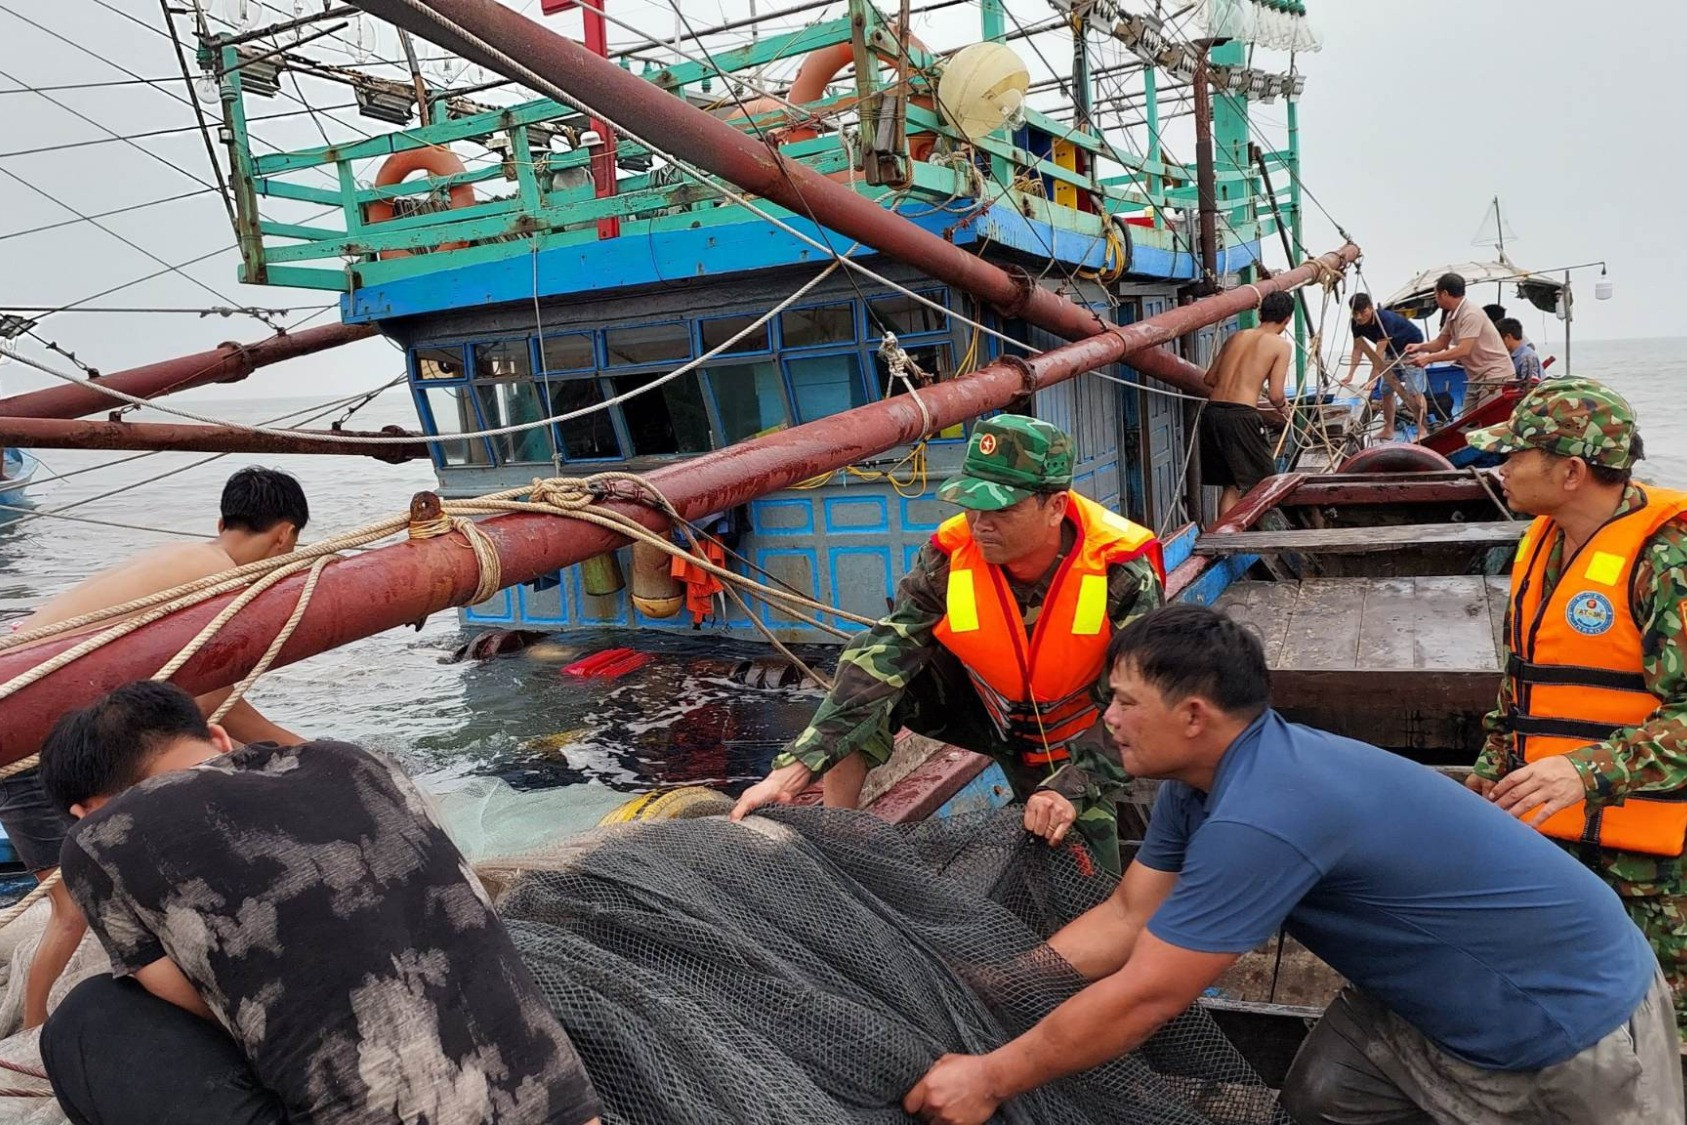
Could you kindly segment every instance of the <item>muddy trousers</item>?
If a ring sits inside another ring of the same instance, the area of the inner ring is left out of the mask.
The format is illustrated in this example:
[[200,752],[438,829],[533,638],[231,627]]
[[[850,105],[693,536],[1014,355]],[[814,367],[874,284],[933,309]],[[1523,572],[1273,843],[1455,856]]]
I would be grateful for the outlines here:
[[[882,764],[890,755],[894,732],[901,728],[990,757],[1002,767],[1018,800],[1025,801],[1057,768],[1024,765],[1020,756],[1021,745],[1007,739],[995,728],[962,663],[944,649],[911,681],[895,706],[885,729],[861,748],[872,765]],[[1099,734],[1093,731],[1072,747],[1072,764],[1094,781],[1082,794],[1064,793],[1078,807],[1075,828],[1103,868],[1117,875],[1121,870],[1117,806],[1101,789],[1101,784],[1112,790],[1121,789],[1129,780],[1118,760],[1101,748]]]
[[135,981],[99,974],[76,985],[53,1012],[43,1029],[39,1046],[54,1093],[72,1125],[285,1125],[287,1119],[276,1096],[259,1086],[243,1052],[220,1027],[152,995]]
[[1682,1125],[1684,1118],[1682,1078],[1669,986],[1660,973],[1629,1019],[1589,1047],[1563,1062],[1535,1071],[1489,1071],[1454,1058],[1374,998],[1351,986],[1337,996],[1299,1051],[1282,1086],[1280,1105],[1298,1125]]

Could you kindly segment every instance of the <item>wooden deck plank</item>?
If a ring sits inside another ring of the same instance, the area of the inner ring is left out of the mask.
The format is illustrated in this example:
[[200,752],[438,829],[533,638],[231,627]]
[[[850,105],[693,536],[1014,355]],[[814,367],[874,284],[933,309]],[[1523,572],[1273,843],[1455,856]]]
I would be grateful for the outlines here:
[[1413,596],[1421,611],[1414,631],[1414,667],[1438,671],[1470,670],[1498,671],[1499,663],[1494,646],[1486,583],[1482,576],[1422,576],[1412,579]]
[[1306,554],[1366,554],[1387,552],[1415,546],[1504,546],[1516,543],[1527,525],[1520,521],[1504,521],[1322,529],[1266,530],[1202,535],[1196,542],[1195,553],[1203,555],[1254,554],[1291,551]]
[[1364,605],[1366,579],[1309,579],[1298,584],[1298,593],[1277,667],[1300,669],[1351,669],[1355,667]]
[[1269,665],[1276,666],[1282,653],[1294,605],[1299,594],[1298,583],[1243,581],[1232,584],[1219,598],[1216,607],[1238,622],[1252,627],[1260,638]]
[[1358,627],[1355,667],[1364,670],[1395,670],[1421,668],[1417,633],[1438,615],[1440,607],[1427,605],[1417,600],[1415,584],[1411,578],[1357,579],[1363,600]]

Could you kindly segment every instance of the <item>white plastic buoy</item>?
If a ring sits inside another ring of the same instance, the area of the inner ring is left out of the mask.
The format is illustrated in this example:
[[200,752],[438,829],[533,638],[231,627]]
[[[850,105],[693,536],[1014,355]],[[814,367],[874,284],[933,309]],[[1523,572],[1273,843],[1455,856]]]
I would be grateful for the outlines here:
[[1008,124],[1021,112],[1031,79],[1027,67],[1012,49],[1001,43],[983,42],[966,46],[950,59],[939,82],[938,99],[944,114],[955,128],[972,140],[978,140]]

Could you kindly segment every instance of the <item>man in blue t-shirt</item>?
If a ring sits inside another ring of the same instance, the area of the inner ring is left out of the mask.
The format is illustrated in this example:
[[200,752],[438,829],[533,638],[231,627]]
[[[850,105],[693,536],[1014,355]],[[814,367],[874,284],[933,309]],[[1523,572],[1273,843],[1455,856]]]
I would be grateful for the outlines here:
[[986,1056],[944,1056],[905,1098],[907,1112],[947,1125],[983,1123],[1001,1102],[1134,1049],[1190,1005],[1241,955],[1285,929],[1351,981],[1303,1045],[1283,1086],[1282,1105],[1300,1125],[1359,1121],[1472,1125],[1550,1121],[1571,1125],[1659,1125],[1683,1122],[1682,1083],[1670,991],[1645,940],[1606,885],[1548,840],[1450,779],[1372,746],[1285,722],[1268,705],[1268,672],[1259,640],[1239,625],[1203,606],[1177,605],[1150,612],[1114,636],[1107,665],[1112,699],[1103,721],[1132,776],[1165,779],[1142,847],[1111,898],[1061,930],[1048,943],[1092,983],[1020,1037]]
[[1418,437],[1423,436],[1427,422],[1427,375],[1424,369],[1406,356],[1405,348],[1410,344],[1423,342],[1423,334],[1409,319],[1390,310],[1375,307],[1368,293],[1356,293],[1350,300],[1353,345],[1349,359],[1349,379],[1356,369],[1362,353],[1367,354],[1372,364],[1374,387],[1371,399],[1381,401],[1383,416],[1383,440],[1394,440],[1397,400],[1403,402],[1418,425]]

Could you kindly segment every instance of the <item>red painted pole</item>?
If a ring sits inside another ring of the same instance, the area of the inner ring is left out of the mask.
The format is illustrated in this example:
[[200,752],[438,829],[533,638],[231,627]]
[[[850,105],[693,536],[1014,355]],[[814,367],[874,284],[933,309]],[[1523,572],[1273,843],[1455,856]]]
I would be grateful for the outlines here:
[[[393,463],[428,457],[426,442],[366,444],[344,439],[376,435],[360,431],[309,431],[335,440],[316,440],[219,426],[87,421],[49,418],[17,418],[0,416],[0,446],[108,450],[153,450],[228,453],[318,454],[365,456]],[[392,425],[381,432],[381,436],[419,436]]]
[[[646,475],[686,519],[695,519],[862,460],[1006,405],[1021,396],[1225,319],[1254,304],[1252,292],[1233,290],[1026,360],[1000,359],[972,374],[919,390],[925,416],[911,395],[900,395],[656,470]],[[407,542],[341,560],[324,569],[313,601],[276,661],[276,668],[468,601],[477,587],[476,562],[459,535]],[[0,765],[32,754],[58,716],[124,683],[154,674],[231,599],[225,596],[145,627],[7,698],[0,730]],[[527,582],[621,545],[622,537],[581,522],[560,533],[554,516],[506,515],[479,523],[499,555],[504,586]],[[173,681],[198,694],[232,684],[254,666],[296,604],[304,576],[293,576],[261,595],[181,669]],[[0,683],[4,683],[77,642],[64,638],[0,654]],[[1357,247],[1347,248],[1258,284],[1262,294],[1303,285],[1324,268],[1338,268],[1357,257]],[[649,507],[621,500],[610,505],[659,530],[666,520]]]
[[[377,334],[374,326],[337,324],[277,335],[254,344],[224,343],[215,349],[104,375],[92,382],[142,398],[153,398],[205,384],[240,381],[257,368],[367,338]],[[90,386],[67,384],[0,399],[0,418],[73,418],[119,409],[125,403]]]
[[[598,149],[592,155],[591,160],[595,197],[600,199],[612,197],[617,193],[617,138],[612,126],[605,120],[593,118],[592,128],[599,136]],[[608,61],[607,23],[602,8],[588,0],[581,0],[585,46],[587,50]],[[618,237],[620,230],[619,217],[611,216],[597,220],[598,238],[603,239]]]

